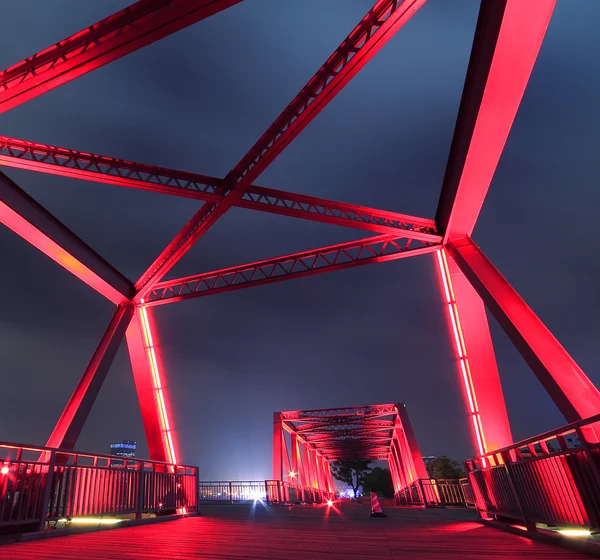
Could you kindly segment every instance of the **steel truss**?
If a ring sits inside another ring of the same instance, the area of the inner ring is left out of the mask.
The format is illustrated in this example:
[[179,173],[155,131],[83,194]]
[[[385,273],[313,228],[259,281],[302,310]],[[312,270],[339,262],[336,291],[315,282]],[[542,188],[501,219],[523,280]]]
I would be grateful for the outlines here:
[[[99,345],[50,437],[48,445],[73,448],[121,340],[126,336],[139,400],[152,459],[177,462],[176,428],[168,405],[167,384],[160,353],[160,342],[148,307],[172,302],[352,267],[435,252],[442,295],[447,312],[475,447],[480,455],[513,443],[484,305],[493,313],[568,421],[577,421],[600,412],[600,392],[470,238],[552,15],[556,0],[482,0],[468,70],[435,221],[256,186],[252,183],[399,29],[422,7],[426,0],[379,0],[235,167],[222,179],[0,136],[0,165],[201,200],[204,204],[135,283],[129,281],[9,179],[0,173],[0,222],[117,305],[116,310]],[[142,0],[0,73],[0,113],[209,16],[237,4],[239,0]],[[275,473],[282,477],[302,462],[304,476],[310,484],[331,488],[333,483],[325,461],[358,455],[388,459],[396,487],[425,475],[404,407],[385,405],[375,407],[281,413],[275,424]],[[164,282],[163,277],[224,213],[233,206],[365,230],[378,236]],[[284,432],[291,433],[292,460],[284,453]],[[399,443],[398,432],[403,431],[406,442]]]
[[310,486],[316,484],[318,489],[331,493],[335,488],[331,468],[331,462],[358,459],[388,461],[395,491],[421,478],[428,478],[425,467],[404,403],[328,409],[280,412],[274,413],[273,478],[284,481],[291,485]]

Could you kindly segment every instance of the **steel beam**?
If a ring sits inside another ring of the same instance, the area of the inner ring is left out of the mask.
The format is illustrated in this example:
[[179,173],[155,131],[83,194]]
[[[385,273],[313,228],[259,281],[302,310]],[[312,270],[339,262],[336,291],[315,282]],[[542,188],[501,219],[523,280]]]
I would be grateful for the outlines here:
[[366,63],[412,16],[424,4],[425,0],[378,0],[369,12],[282,113],[227,176],[224,181],[231,189],[222,201],[214,204],[207,203],[198,211],[135,284],[138,294],[137,299],[144,298],[193,245],[222,215],[240,200],[251,185],[266,168],[358,72]]
[[281,416],[281,412],[275,412],[273,419],[273,452],[272,475],[272,480],[284,480],[283,465],[284,439],[283,441],[284,435]]
[[574,422],[600,413],[600,392],[532,310],[473,242],[468,238],[449,243],[448,249],[457,264],[538,378],[565,418],[567,422]]
[[145,300],[148,306],[152,306],[261,285],[374,263],[387,261],[434,252],[438,246],[434,245],[412,248],[414,240],[397,239],[384,235],[352,242],[345,243],[271,259],[158,283],[147,296]]
[[452,342],[456,352],[460,383],[463,389],[470,428],[473,434],[474,449],[478,455],[482,455],[488,451],[501,448],[512,444],[512,436],[485,308],[482,300],[446,250],[442,249],[436,255],[442,295],[447,309]]
[[125,303],[133,297],[134,292],[132,283],[120,273],[5,175],[0,172],[0,222],[115,304],[120,305]]
[[49,438],[45,446],[49,447],[72,450],[75,446],[94,403],[98,395],[134,313],[133,305],[129,304],[117,308],[100,342]]
[[138,307],[126,333],[127,344],[141,413],[150,456],[152,460],[177,463],[177,456],[173,434],[172,423],[172,416],[168,407],[168,400],[165,393],[166,389],[162,373],[162,364],[157,350],[156,335],[153,331],[147,310],[142,307]]
[[[212,202],[220,202],[229,191],[222,179],[99,155],[0,136],[0,165],[124,187]],[[241,198],[235,203],[237,207],[369,231],[392,234],[403,234],[408,238],[429,242],[441,242],[441,236],[437,234],[432,220],[314,197],[251,185]]]
[[0,73],[0,113],[8,110],[89,72],[238,3],[242,0],[140,0],[132,5],[25,59]]
[[556,0],[482,0],[468,70],[436,217],[437,230],[444,235],[446,240],[471,235],[526,87],[552,15]]

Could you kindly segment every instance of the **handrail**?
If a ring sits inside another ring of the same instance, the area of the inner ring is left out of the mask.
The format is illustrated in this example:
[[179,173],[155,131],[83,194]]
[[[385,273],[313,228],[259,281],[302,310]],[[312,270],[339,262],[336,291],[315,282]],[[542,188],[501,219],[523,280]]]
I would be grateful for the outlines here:
[[[184,464],[177,464],[161,461],[136,457],[125,457],[116,455],[88,452],[83,452],[58,448],[42,446],[35,446],[11,442],[0,441],[0,448],[19,449],[26,451],[45,453],[46,452],[53,452],[57,454],[69,455],[75,457],[101,458],[106,459],[116,459],[120,461],[142,462],[181,468],[197,468],[196,466]],[[38,463],[43,464],[48,461],[39,461],[28,460],[27,463]]]
[[492,450],[485,453],[484,455],[472,457],[465,461],[474,461],[482,457],[504,453],[522,447],[550,439],[555,436],[564,434],[566,432],[574,431],[583,426],[597,422],[600,422],[600,414],[599,414],[568,424],[562,427],[556,428],[543,433],[498,449]]

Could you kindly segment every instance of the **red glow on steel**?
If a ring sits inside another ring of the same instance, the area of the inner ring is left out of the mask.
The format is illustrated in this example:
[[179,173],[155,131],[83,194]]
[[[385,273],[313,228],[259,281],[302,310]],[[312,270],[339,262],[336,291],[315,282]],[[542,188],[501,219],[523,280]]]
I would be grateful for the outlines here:
[[10,229],[75,276],[117,305],[127,303],[127,298],[121,293],[59,245],[13,210],[7,205],[0,201],[0,222]]
[[159,412],[161,430],[165,448],[167,451],[169,463],[176,463],[177,461],[171,430],[164,392],[165,391],[158,366],[158,361],[156,355],[156,349],[153,338],[149,318],[148,312],[143,305],[140,309],[140,319],[148,360],[152,374],[156,406]]
[[472,379],[470,369],[469,359],[466,353],[466,348],[460,324],[460,320],[452,286],[452,282],[447,260],[445,253],[445,249],[441,248],[437,253],[437,257],[445,295],[453,332],[457,354],[464,386],[468,401],[470,413],[472,416],[473,427],[480,455],[483,455],[487,450]]

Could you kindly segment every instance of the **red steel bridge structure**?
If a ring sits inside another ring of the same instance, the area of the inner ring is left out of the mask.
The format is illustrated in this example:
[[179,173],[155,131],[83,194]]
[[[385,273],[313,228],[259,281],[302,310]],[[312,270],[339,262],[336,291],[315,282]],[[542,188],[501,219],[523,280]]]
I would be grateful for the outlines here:
[[413,482],[428,478],[422,456],[404,404],[399,403],[328,409],[276,412],[274,416],[273,451],[273,479],[285,481],[291,486],[312,487],[321,488],[330,493],[335,493],[335,484],[331,469],[331,462],[360,459],[378,461],[387,461],[392,477],[392,481],[396,494]]
[[[201,207],[135,282],[124,276],[4,174],[0,174],[0,222],[113,303],[115,312],[43,449],[73,450],[121,342],[126,338],[151,460],[179,465],[181,452],[177,445],[156,328],[152,319],[152,307],[205,296],[370,264],[426,255],[435,265],[456,352],[456,364],[477,457],[469,464],[482,486],[477,490],[478,508],[483,512],[504,511],[500,497],[507,487],[500,479],[508,464],[548,455],[554,465],[531,475],[530,484],[553,496],[552,515],[560,517],[561,506],[549,480],[563,475],[579,488],[573,460],[594,483],[592,495],[578,502],[584,512],[571,524],[598,527],[598,475],[589,473],[598,451],[595,422],[600,411],[600,392],[471,237],[553,13],[555,0],[482,0],[462,96],[437,210],[433,219],[328,200],[259,186],[255,183],[264,171],[364,66],[424,5],[426,0],[377,0],[368,12],[244,156],[225,177],[214,177],[14,138],[0,137],[0,165],[203,201]],[[142,0],[0,72],[0,112],[4,112],[173,33],[238,4],[242,0]],[[363,230],[365,238],[167,281],[166,274],[232,206]],[[519,446],[513,442],[485,309],[498,321],[561,412],[569,427]],[[305,418],[281,412],[281,429],[294,433],[297,442],[312,441],[321,465],[312,476],[319,487],[332,487],[325,461],[345,456],[343,449],[316,445],[317,438],[330,436],[322,426],[304,440]],[[586,459],[572,459],[563,433],[577,432]],[[374,432],[357,428],[363,450],[378,456],[378,448],[366,446]],[[554,462],[556,453],[545,444],[547,438],[557,438],[563,459]],[[527,518],[522,501],[513,513],[515,518]],[[405,422],[398,407],[393,422]],[[276,464],[277,478],[283,478],[282,465]],[[293,454],[289,470],[297,468]]]

